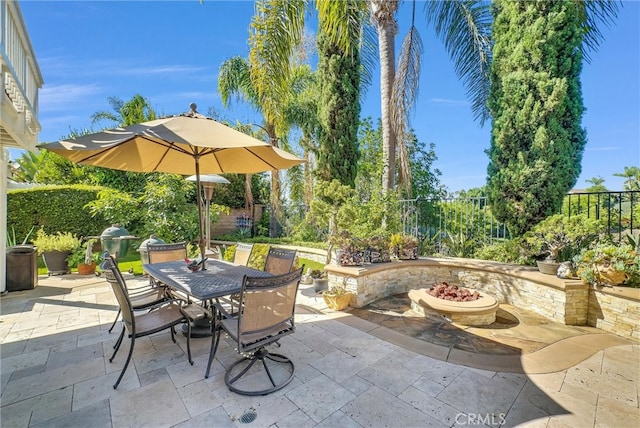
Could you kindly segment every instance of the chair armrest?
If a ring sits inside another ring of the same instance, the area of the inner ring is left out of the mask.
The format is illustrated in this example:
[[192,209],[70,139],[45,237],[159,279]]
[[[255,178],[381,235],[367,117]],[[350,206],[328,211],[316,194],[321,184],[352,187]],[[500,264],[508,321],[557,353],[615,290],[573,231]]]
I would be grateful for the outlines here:
[[215,306],[217,311],[220,313],[221,317],[226,319],[235,317],[227,311],[220,302],[217,302],[213,305]]

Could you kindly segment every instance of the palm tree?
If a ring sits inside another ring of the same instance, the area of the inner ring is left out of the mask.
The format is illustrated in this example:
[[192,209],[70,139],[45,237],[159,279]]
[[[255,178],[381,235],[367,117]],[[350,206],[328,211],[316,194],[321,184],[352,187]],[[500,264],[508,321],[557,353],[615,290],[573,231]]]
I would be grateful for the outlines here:
[[[396,66],[395,37],[398,32],[396,17],[399,7],[399,0],[359,0],[360,7],[367,8],[378,36],[380,71],[381,112],[383,147],[383,191],[395,189],[396,151],[401,165],[398,182],[406,188],[410,186],[409,162],[406,146],[410,133],[409,118],[417,95],[422,49],[419,35],[413,22],[406,36]],[[466,85],[476,117],[483,121],[488,117],[485,100],[488,93],[489,27],[491,16],[487,2],[472,0],[448,0],[428,2],[425,7],[427,21],[433,23],[437,34],[442,40],[455,64],[456,72]],[[341,16],[346,10],[326,3],[346,3],[318,0],[319,23],[345,51],[357,48],[346,35],[353,22]],[[412,4],[415,18],[415,0]],[[365,60],[365,64],[372,63]]]
[[640,190],[640,168],[633,166],[635,167],[624,167],[624,173],[618,173],[612,174],[618,177],[622,177],[626,179],[624,183],[624,190],[631,191],[636,190]]
[[106,120],[111,121],[122,127],[157,119],[158,115],[147,99],[136,93],[129,101],[125,102],[117,97],[109,97],[107,102],[111,105],[113,112],[105,111],[98,111],[91,116],[93,125],[102,120]]
[[[301,38],[304,20],[305,2],[301,0],[261,0],[256,3],[256,12],[250,26],[250,51],[248,60],[236,56],[221,65],[218,86],[224,105],[228,103],[230,96],[234,95],[247,101],[261,112],[264,122],[260,127],[265,131],[271,144],[278,145],[288,133],[289,129],[284,113],[283,108],[291,90],[290,83],[292,72],[292,55]],[[280,183],[278,171],[271,171],[271,195],[270,236],[275,236],[280,203]]]

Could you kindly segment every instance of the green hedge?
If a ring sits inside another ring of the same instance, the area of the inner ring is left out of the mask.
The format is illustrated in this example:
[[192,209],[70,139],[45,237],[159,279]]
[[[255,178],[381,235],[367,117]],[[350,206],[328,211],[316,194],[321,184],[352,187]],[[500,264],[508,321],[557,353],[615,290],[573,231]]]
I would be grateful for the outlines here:
[[96,186],[73,185],[71,186],[49,186],[38,188],[9,190],[7,196],[7,229],[9,234],[15,229],[16,238],[21,241],[34,225],[37,229],[43,226],[46,233],[69,232],[79,237],[84,236],[98,236],[109,224],[102,215],[92,216],[85,205],[97,198],[97,193],[104,188]]

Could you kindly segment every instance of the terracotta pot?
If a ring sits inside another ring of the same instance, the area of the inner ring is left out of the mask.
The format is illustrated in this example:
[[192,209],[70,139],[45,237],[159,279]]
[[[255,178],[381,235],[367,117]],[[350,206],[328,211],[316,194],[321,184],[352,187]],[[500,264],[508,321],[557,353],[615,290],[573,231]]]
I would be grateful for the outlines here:
[[94,261],[89,265],[82,263],[78,264],[77,270],[79,275],[91,275],[95,274],[96,269],[97,265]]

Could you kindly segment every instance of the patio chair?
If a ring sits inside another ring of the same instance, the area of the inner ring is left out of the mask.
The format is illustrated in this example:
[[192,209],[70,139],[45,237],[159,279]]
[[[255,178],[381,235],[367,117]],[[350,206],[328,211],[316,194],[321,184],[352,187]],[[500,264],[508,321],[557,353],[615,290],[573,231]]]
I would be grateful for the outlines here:
[[247,266],[249,262],[252,252],[253,248],[253,244],[249,243],[241,243],[237,243],[233,259],[234,264]]
[[[146,245],[149,263],[159,263],[173,261],[184,261],[187,257],[187,249],[186,242],[180,242],[176,243],[170,243],[150,244]],[[151,277],[149,277],[150,285],[152,287],[163,287],[169,294],[169,290],[165,285]]]
[[[248,266],[249,261],[252,253],[254,244],[250,243],[245,243],[237,242],[235,251],[233,259],[233,263],[239,265]],[[234,293],[226,298],[222,297],[217,300],[220,302],[224,302],[230,305],[230,312],[233,313],[234,311],[234,306],[237,306],[239,299],[239,293]]]
[[290,250],[270,247],[266,257],[265,265],[263,270],[274,275],[278,275],[290,272],[293,267],[296,255],[296,250]]
[[[126,286],[126,282],[120,271],[114,258],[109,255],[104,260],[101,267],[104,271],[106,279],[110,283],[119,305],[122,314],[123,328],[114,347],[114,352],[108,362],[113,361],[122,343],[126,330],[131,341],[129,352],[125,363],[117,380],[113,386],[115,390],[122,379],[132,357],[136,338],[150,335],[170,328],[172,341],[176,343],[174,326],[186,323],[190,334],[190,322],[208,316],[207,311],[199,306],[179,299],[168,300],[161,305],[146,313],[136,315]],[[189,363],[193,365],[190,346],[190,335],[186,334],[187,346],[187,355]]]
[[[215,309],[222,317],[216,317],[212,325],[212,338],[209,359],[205,378],[209,377],[210,367],[218,348],[220,337],[223,330],[235,342],[234,347],[243,358],[229,366],[225,374],[225,382],[230,390],[243,395],[265,395],[281,389],[292,380],[294,373],[294,363],[283,355],[268,352],[267,347],[285,336],[295,332],[294,313],[297,291],[304,267],[294,271],[271,277],[245,277],[240,295],[240,309],[236,316],[229,315],[220,304],[216,304]],[[255,365],[256,361],[262,364]]]
[[158,263],[172,261],[180,261],[187,258],[187,249],[186,242],[181,242],[177,243],[148,244],[147,249],[148,251],[149,263]]
[[[135,287],[127,286],[127,291],[133,310],[140,310],[149,309],[165,302],[171,298],[168,288],[155,283],[151,277],[149,284]],[[121,310],[120,307],[116,316],[108,331],[110,334],[120,318]],[[107,257],[109,253],[107,253],[102,257]],[[186,253],[186,245],[185,247],[185,255]]]

